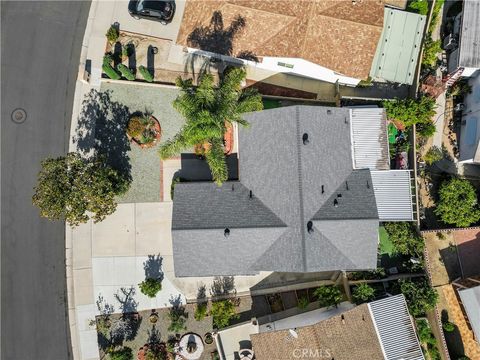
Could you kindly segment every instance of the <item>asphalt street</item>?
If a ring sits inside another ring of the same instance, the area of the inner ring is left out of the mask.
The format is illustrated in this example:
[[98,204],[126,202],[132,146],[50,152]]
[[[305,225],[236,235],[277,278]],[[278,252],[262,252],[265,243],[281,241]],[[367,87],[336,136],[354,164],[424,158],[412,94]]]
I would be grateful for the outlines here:
[[[65,225],[60,222],[53,223],[40,218],[38,210],[32,206],[31,198],[41,160],[50,156],[59,156],[67,151],[74,92],[78,70],[81,45],[87,20],[90,3],[77,1],[61,2],[28,1],[1,2],[1,341],[1,360],[64,360],[72,358],[68,325],[65,268]],[[26,112],[25,122],[17,123],[11,120],[11,113],[18,107]]]

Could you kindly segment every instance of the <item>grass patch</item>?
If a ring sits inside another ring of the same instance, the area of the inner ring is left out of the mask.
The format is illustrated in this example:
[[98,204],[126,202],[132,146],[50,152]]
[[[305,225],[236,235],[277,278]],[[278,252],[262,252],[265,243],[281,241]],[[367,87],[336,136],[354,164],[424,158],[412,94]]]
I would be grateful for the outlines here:
[[391,256],[394,254],[394,248],[393,244],[389,238],[388,234],[384,227],[382,225],[379,229],[380,245],[380,254],[387,254]]

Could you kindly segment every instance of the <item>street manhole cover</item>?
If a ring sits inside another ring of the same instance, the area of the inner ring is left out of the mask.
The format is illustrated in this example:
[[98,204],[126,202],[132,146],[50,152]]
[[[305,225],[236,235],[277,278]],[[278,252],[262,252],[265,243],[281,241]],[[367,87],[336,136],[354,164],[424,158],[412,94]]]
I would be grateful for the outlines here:
[[24,109],[18,108],[12,112],[11,117],[12,121],[16,123],[22,123],[26,120],[27,116],[26,112]]

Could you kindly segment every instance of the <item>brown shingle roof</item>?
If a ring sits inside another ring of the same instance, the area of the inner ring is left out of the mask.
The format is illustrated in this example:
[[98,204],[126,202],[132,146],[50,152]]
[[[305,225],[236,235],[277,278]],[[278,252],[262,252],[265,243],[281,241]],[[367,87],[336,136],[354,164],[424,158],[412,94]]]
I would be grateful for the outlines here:
[[383,359],[382,351],[367,304],[363,304],[343,313],[343,322],[341,314],[313,325],[295,329],[299,337],[295,338],[290,335],[288,330],[261,333],[251,335],[252,347],[257,360],[292,360],[301,358],[306,359],[319,359],[323,358],[339,360],[378,360]]
[[[356,0],[354,5],[353,0],[310,0],[294,1],[272,0],[187,0],[180,31],[176,40],[179,44],[226,55],[237,56],[244,51],[259,56],[296,57],[313,62],[345,75],[357,78],[367,78],[383,26],[384,0]],[[230,26],[240,16],[237,26]]]

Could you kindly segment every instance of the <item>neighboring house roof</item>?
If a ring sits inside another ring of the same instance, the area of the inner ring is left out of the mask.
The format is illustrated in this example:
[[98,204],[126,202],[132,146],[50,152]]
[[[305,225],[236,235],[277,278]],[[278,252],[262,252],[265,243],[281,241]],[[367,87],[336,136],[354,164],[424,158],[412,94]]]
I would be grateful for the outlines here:
[[411,180],[412,176],[410,170],[389,170],[387,171],[371,171],[372,180],[379,217],[383,221],[413,221],[413,210],[412,189]]
[[480,343],[480,285],[472,288],[459,290],[458,293],[461,299],[461,301],[466,313],[470,324],[475,335],[475,337]]
[[463,0],[463,10],[462,14],[463,18],[461,32],[461,37],[459,51],[459,66],[463,67],[480,68],[480,2],[477,0]]
[[368,305],[385,359],[392,360],[424,360],[424,358],[408,309],[405,299],[403,295],[398,295],[369,303]]
[[288,330],[274,331],[251,335],[252,347],[257,360],[287,360],[301,358],[302,353],[304,358],[324,358],[340,360],[378,360],[382,359],[397,360],[423,360],[424,358],[411,321],[403,295],[399,295],[366,304],[360,305],[351,310],[309,326],[295,328],[296,337]]
[[352,136],[354,156],[354,166],[358,169],[364,168],[384,170],[390,169],[390,157],[388,147],[388,139],[386,115],[384,109],[380,108],[352,108]]
[[[179,44],[226,55],[238,57],[242,53],[249,53],[259,57],[264,56],[301,58],[328,68],[344,75],[363,79],[368,77],[378,40],[382,31],[384,5],[382,0],[361,1],[341,0],[315,1],[311,0],[295,1],[267,0],[238,0],[214,1],[188,0],[185,9],[177,40]],[[235,21],[239,15],[243,21]]]
[[388,81],[405,84],[412,84],[415,74],[416,67],[418,62],[426,19],[426,16],[389,8],[385,8],[383,32],[382,31],[371,67],[370,76],[375,79],[382,79]]
[[[175,187],[172,226],[175,275],[180,276],[198,276],[251,274],[260,271],[307,272],[376,268],[377,257],[379,214],[375,197],[375,185],[370,169],[356,169],[353,164],[352,137],[352,109],[311,106],[293,106],[246,114],[245,118],[251,125],[239,131],[239,181],[226,182],[220,187],[213,183],[179,183]],[[370,113],[373,109],[355,109],[357,116],[363,111]],[[371,121],[384,121],[384,117],[380,116]],[[308,133],[308,143],[304,145],[303,138]],[[375,146],[380,146],[376,132]],[[411,179],[404,179],[409,185]],[[377,159],[376,151],[372,156]]]

